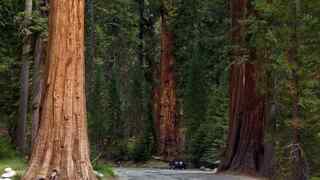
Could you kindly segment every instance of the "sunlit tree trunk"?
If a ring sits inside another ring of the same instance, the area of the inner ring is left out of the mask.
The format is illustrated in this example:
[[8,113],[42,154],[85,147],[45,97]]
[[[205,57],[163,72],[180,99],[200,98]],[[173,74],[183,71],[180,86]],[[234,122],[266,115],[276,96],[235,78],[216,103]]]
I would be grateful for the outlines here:
[[255,60],[257,59],[255,50],[247,48],[248,44],[246,37],[246,27],[243,20],[247,19],[249,12],[250,0],[231,0],[232,34],[232,42],[235,47],[233,51],[233,63],[230,70],[230,106],[229,104],[230,112],[229,131],[228,135],[227,148],[225,154],[225,158],[220,167],[220,171],[234,171],[247,174],[256,175],[260,170],[264,154],[264,140],[265,108],[265,97],[259,94],[257,82],[259,77],[259,66]]
[[21,67],[20,84],[20,96],[19,113],[19,117],[17,125],[16,140],[17,148],[23,153],[25,153],[26,149],[26,128],[27,124],[28,108],[29,86],[29,69],[30,63],[29,61],[31,54],[30,55],[31,49],[31,41],[32,41],[31,37],[31,33],[28,29],[32,16],[32,7],[33,5],[32,0],[26,0],[25,3],[25,13],[24,26],[26,30],[24,31],[25,35],[23,40],[22,55]]
[[[74,180],[96,180],[90,161],[89,152],[89,146],[87,134],[87,130],[85,101],[84,44],[84,0],[56,0],[50,2],[49,36],[47,62],[49,63],[48,68],[48,76],[46,80],[44,89],[45,93],[41,106],[41,121],[29,164],[29,166],[22,180],[49,179]],[[49,176],[57,176],[53,178]]]
[[160,72],[160,105],[159,140],[159,147],[158,151],[161,157],[166,160],[172,160],[177,157],[178,153],[178,148],[179,144],[178,139],[179,133],[176,111],[177,107],[176,102],[176,84],[174,68],[175,63],[175,59],[173,53],[173,34],[170,30],[168,24],[168,16],[165,8],[163,8],[161,15],[161,49]]

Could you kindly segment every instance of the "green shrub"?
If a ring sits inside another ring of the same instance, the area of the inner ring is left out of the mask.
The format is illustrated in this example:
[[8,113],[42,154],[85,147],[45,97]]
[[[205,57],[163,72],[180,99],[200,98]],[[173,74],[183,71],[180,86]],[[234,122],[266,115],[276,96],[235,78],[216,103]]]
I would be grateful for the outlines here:
[[189,130],[189,138],[187,141],[187,157],[190,162],[196,167],[206,166],[207,167],[215,167],[215,162],[221,158],[222,150],[225,145],[227,133],[228,125],[228,100],[227,91],[223,88],[216,87],[212,89],[209,95],[209,99],[207,111],[203,120],[199,121],[198,126],[195,130],[194,128]]
[[146,136],[146,137],[138,139],[134,138],[131,138],[128,142],[127,147],[129,159],[137,162],[146,161],[150,159],[152,155],[152,150],[153,140],[152,136]]
[[4,170],[5,168],[9,167],[16,171],[17,172],[17,176],[14,178],[17,180],[19,180],[24,173],[26,167],[26,163],[23,159],[19,158],[15,157],[17,158],[8,159],[4,159],[0,160],[0,175]]
[[115,175],[115,174],[112,167],[110,165],[106,164],[98,164],[94,166],[94,169],[100,173],[101,173],[107,176],[111,176],[114,177]]
[[8,159],[13,158],[18,155],[17,154],[15,150],[15,149],[10,142],[10,140],[8,138],[4,137],[0,137],[0,159]]

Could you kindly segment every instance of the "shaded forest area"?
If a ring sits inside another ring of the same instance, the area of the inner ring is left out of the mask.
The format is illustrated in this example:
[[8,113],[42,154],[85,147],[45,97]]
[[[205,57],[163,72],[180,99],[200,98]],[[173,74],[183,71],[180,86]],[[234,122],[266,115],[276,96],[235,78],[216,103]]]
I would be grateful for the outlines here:
[[[55,144],[78,157],[73,163],[88,162],[78,167],[88,179],[95,179],[90,171],[96,167],[95,163],[126,162],[140,163],[159,158],[166,162],[178,159],[186,161],[189,168],[216,167],[217,161],[221,162],[218,168],[220,172],[235,172],[248,175],[267,177],[274,180],[320,180],[320,7],[319,0],[114,0],[33,0],[0,0],[0,161],[23,156],[32,164],[23,179],[32,179],[41,170],[46,169],[45,177],[50,173],[52,166],[65,167],[59,160],[45,161],[48,154],[62,154],[60,159],[71,160]],[[64,179],[81,179],[76,172]],[[90,141],[90,149],[84,147],[88,144],[87,133]],[[76,124],[69,123],[74,116]],[[76,138],[74,145],[66,146]],[[92,167],[89,158],[90,150]]]

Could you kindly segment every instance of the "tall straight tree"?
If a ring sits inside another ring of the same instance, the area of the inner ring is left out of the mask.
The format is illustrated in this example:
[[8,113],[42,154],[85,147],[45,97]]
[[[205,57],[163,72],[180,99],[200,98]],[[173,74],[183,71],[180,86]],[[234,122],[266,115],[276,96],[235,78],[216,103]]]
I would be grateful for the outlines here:
[[145,20],[144,15],[145,5],[144,0],[138,0],[139,18],[139,30],[138,39],[139,37],[138,57],[140,65],[143,67],[144,63],[144,37],[145,27],[144,29],[145,24]]
[[[34,71],[32,89],[32,121],[31,144],[34,144],[36,135],[37,135],[38,130],[40,121],[40,108],[41,102],[43,95],[43,89],[45,76],[44,71],[45,73],[45,65],[47,38],[44,34],[46,33],[42,32],[36,35],[36,41],[34,53]],[[45,0],[40,0],[36,2],[36,7],[40,13],[41,17],[43,18],[47,18],[47,14],[48,2]]]
[[158,10],[158,6],[159,4],[158,0],[153,0],[148,5],[144,5],[145,9],[144,12],[145,16],[142,20],[140,17],[140,24],[143,20],[144,30],[144,43],[148,45],[144,47],[145,67],[145,76],[146,82],[150,87],[150,95],[151,95],[149,103],[149,109],[152,113],[153,125],[153,135],[154,139],[153,150],[156,151],[158,146],[159,132],[160,113],[159,110],[160,104],[159,95],[160,91],[159,86],[159,70],[160,72],[159,64],[159,60],[157,56],[157,48],[160,43],[157,39],[158,37],[156,31],[155,24],[158,18],[158,15],[154,16],[154,11]]
[[176,98],[176,82],[174,68],[175,62],[175,58],[173,52],[174,39],[173,34],[169,26],[170,11],[173,7],[173,0],[163,0],[161,8],[161,48],[160,71],[160,110],[159,135],[158,152],[161,157],[166,160],[170,160],[174,159],[178,155],[179,137],[179,132],[176,111],[177,107]]
[[48,68],[48,76],[46,80],[44,98],[41,105],[41,121],[36,141],[33,147],[32,154],[29,167],[21,180],[47,179],[76,180],[96,180],[89,156],[89,146],[87,134],[85,88],[85,76],[84,69],[85,65],[84,58],[84,0],[56,0],[50,2],[49,29],[48,54],[47,56]]
[[43,90],[43,79],[44,75],[43,72],[44,68],[45,44],[45,40],[40,37],[38,37],[36,41],[35,49],[34,72],[33,80],[32,95],[32,126],[31,139],[33,145],[38,131],[40,120],[40,109]]
[[19,119],[17,124],[16,141],[17,146],[19,150],[23,153],[25,152],[26,144],[26,128],[27,120],[28,108],[29,86],[28,87],[29,81],[29,63],[31,48],[32,39],[31,38],[31,33],[28,29],[32,16],[32,8],[33,4],[32,0],[25,0],[25,16],[23,24],[24,28],[25,26],[24,31],[25,35],[23,39],[22,56],[21,66],[20,85],[20,94],[19,115]]
[[307,163],[305,159],[303,149],[302,151],[300,128],[301,128],[300,107],[299,109],[300,99],[300,79],[298,71],[300,66],[299,59],[298,54],[299,56],[299,48],[300,46],[299,41],[299,37],[300,9],[301,4],[300,0],[295,0],[289,3],[290,8],[289,14],[291,14],[293,25],[291,28],[291,31],[289,35],[289,46],[287,51],[287,55],[288,63],[293,67],[291,71],[291,80],[290,84],[291,88],[292,104],[292,116],[293,138],[293,144],[291,145],[291,149],[292,155],[291,153],[292,165],[292,174],[290,179],[295,180],[305,180],[309,179],[308,174],[308,170]]
[[247,174],[256,175],[260,170],[264,154],[264,140],[265,108],[265,97],[259,94],[257,84],[259,76],[259,67],[255,50],[248,47],[247,36],[247,25],[245,25],[245,21],[252,10],[250,0],[231,0],[232,34],[232,42],[234,46],[233,55],[233,61],[230,72],[230,110],[229,114],[230,118],[229,127],[227,146],[225,153],[225,158],[220,167],[220,171],[235,171]]

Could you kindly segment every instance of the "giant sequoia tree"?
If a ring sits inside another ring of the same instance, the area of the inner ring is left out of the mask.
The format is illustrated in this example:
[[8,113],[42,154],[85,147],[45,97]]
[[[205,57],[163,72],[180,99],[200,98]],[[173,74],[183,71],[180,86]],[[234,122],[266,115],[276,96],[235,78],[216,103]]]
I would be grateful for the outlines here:
[[173,5],[173,1],[163,1],[161,11],[161,49],[160,72],[160,106],[159,133],[158,152],[162,157],[163,159],[170,160],[174,159],[178,154],[179,134],[178,128],[178,124],[176,116],[176,111],[177,107],[176,100],[176,85],[174,67],[175,63],[175,59],[173,53],[173,33],[170,29],[169,24],[169,12]]
[[258,173],[261,169],[261,163],[263,159],[264,149],[263,151],[264,125],[265,117],[264,113],[265,107],[265,101],[263,96],[258,91],[259,66],[257,62],[257,58],[255,50],[248,47],[247,36],[247,26],[245,25],[245,21],[251,13],[250,0],[231,0],[232,33],[232,42],[234,46],[233,55],[233,61],[230,72],[230,110],[229,115],[230,117],[227,147],[225,154],[225,158],[220,168],[221,171],[229,170],[254,175]]
[[48,54],[47,58],[48,66],[48,76],[46,80],[45,93],[41,106],[41,122],[34,146],[28,170],[22,179],[24,180],[47,179],[51,176],[59,176],[51,179],[73,180],[92,180],[96,179],[90,162],[89,153],[89,147],[87,133],[84,82],[84,4],[84,0],[56,0],[50,2],[49,33]]

